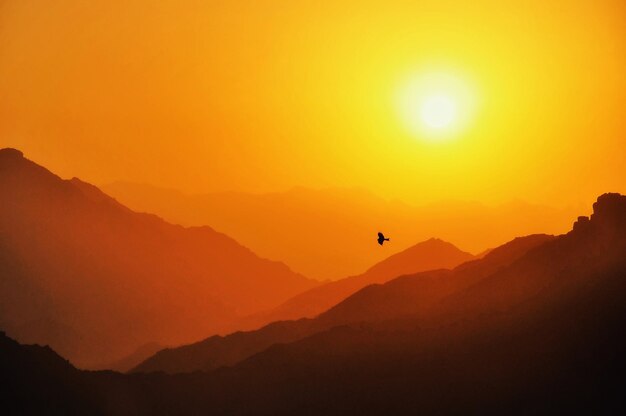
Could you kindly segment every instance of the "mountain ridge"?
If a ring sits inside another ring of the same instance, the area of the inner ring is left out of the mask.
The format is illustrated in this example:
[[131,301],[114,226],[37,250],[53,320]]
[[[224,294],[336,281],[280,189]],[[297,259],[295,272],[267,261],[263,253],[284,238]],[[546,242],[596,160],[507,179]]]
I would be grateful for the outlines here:
[[329,282],[299,294],[288,300],[274,309],[249,318],[252,323],[248,326],[256,326],[260,323],[273,321],[306,318],[312,318],[367,285],[377,283],[383,283],[398,276],[432,269],[451,268],[476,258],[472,254],[462,251],[452,244],[437,238],[431,238],[422,242],[417,243],[402,251],[394,254],[367,269],[363,274]]
[[[238,332],[224,336],[214,336],[189,345],[166,349],[158,352],[133,369],[132,373],[162,371],[170,373],[200,371],[208,371],[223,366],[233,365],[278,343],[290,343],[328,330],[336,326],[353,324],[363,321],[377,322],[422,310],[424,305],[414,305],[416,299],[425,299],[432,303],[443,297],[447,292],[439,293],[433,292],[421,293],[426,288],[422,285],[408,290],[397,283],[421,276],[432,285],[452,271],[441,269],[392,278],[385,283],[363,284],[361,289],[349,294],[315,318],[307,318],[295,320],[278,320],[255,330]],[[496,269],[505,263],[524,254],[529,249],[551,239],[551,236],[538,235],[518,238],[500,248],[494,249],[483,262],[493,264],[490,269]],[[405,301],[404,307],[394,299],[389,307],[377,308],[378,304],[388,304],[383,300],[389,295],[387,289],[400,287],[399,293]],[[434,246],[457,250],[460,256],[465,255],[449,243],[436,239],[432,239],[415,245],[416,248],[430,247]],[[383,290],[383,295],[373,300],[368,295]],[[356,305],[363,304],[355,313],[349,311]],[[327,285],[338,285],[339,281]],[[457,267],[462,268],[470,261]],[[408,250],[409,256],[415,250]]]
[[[16,406],[35,414],[53,408],[61,412],[133,414],[367,414],[580,414],[622,414],[626,408],[622,390],[626,382],[623,328],[626,323],[626,196],[601,196],[591,219],[581,219],[571,232],[555,237],[547,236],[513,240],[508,247],[499,247],[483,259],[464,264],[437,280],[460,283],[458,290],[415,315],[403,315],[384,321],[335,326],[292,342],[278,343],[234,365],[206,371],[172,375],[161,373],[124,375],[111,372],[87,372],[75,370],[56,355],[40,354],[41,347],[21,346],[0,333],[0,376],[8,387],[0,393],[0,397],[12,397]],[[353,296],[402,283],[423,284],[428,271],[364,289]],[[514,284],[518,278],[531,284],[528,291]],[[512,302],[501,305],[493,295],[503,295]]]
[[[286,191],[261,194],[251,194],[240,192],[221,192],[202,194],[186,194],[153,186],[118,183],[103,186],[106,191],[133,208],[158,213],[173,222],[188,225],[209,224],[235,238],[265,257],[284,261],[295,270],[320,280],[334,280],[360,274],[376,263],[423,240],[435,236],[473,253],[502,244],[517,236],[541,233],[559,234],[565,232],[580,211],[572,207],[558,208],[524,202],[489,205],[459,201],[440,202],[414,206],[397,200],[385,199],[362,190],[349,188],[314,189],[298,187]],[[393,243],[383,248],[371,245],[372,236],[381,231],[392,238]]]
[[[2,302],[0,322],[7,331],[25,342],[48,342],[79,366],[96,367],[132,353],[139,346],[150,342],[171,345],[196,339],[207,331],[215,333],[236,328],[238,318],[279,304],[287,298],[319,283],[292,271],[282,263],[261,258],[228,236],[207,226],[187,228],[168,223],[155,215],[134,212],[92,185],[77,179],[65,180],[24,157],[21,151],[3,148],[0,152],[0,196],[3,201],[0,211],[0,281]],[[75,337],[63,337],[61,332],[52,329],[66,327],[65,333],[75,332]],[[35,324],[44,320],[52,324]]]

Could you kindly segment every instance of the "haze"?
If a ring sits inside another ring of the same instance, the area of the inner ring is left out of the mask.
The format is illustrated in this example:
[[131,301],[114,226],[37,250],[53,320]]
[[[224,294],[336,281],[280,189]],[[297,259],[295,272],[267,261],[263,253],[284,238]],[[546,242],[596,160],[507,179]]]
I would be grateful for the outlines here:
[[[483,0],[464,4],[449,1],[321,2],[110,1],[106,2],[56,1],[41,7],[38,1],[2,1],[0,7],[0,134],[2,147],[16,147],[64,177],[78,176],[93,183],[104,184],[120,180],[145,183],[197,193],[230,190],[260,193],[285,190],[295,187],[361,187],[379,195],[415,203],[452,199],[497,203],[515,199],[557,206],[592,202],[604,190],[626,191],[625,157],[618,131],[624,128],[626,55],[626,5],[620,0],[581,3],[532,1],[520,6]],[[399,90],[420,75],[433,72],[457,77],[475,91],[479,104],[474,118],[453,139],[434,143],[406,128],[393,101]]]

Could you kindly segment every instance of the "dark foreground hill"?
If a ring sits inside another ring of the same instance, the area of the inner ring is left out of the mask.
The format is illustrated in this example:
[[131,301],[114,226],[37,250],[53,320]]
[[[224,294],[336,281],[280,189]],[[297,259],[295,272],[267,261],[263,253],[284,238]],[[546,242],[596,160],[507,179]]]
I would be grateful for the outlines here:
[[[511,260],[501,251],[496,262],[485,266],[489,256],[442,275],[436,281],[451,289],[438,301],[425,303],[414,297],[415,309],[406,308],[382,318],[333,327],[294,342],[275,345],[231,367],[180,375],[95,373],[75,371],[47,349],[20,346],[4,338],[0,344],[0,373],[9,388],[2,391],[2,401],[26,408],[33,413],[52,409],[97,414],[450,414],[623,414],[626,408],[623,390],[626,385],[623,329],[626,322],[626,197],[610,193],[597,199],[591,219],[579,219],[571,233],[546,241]],[[423,273],[384,285],[370,286],[346,301],[356,302],[362,295],[378,303],[376,292],[384,289],[400,303],[407,292],[388,289],[391,285],[415,281],[418,286],[432,281],[431,276]]]
[[231,323],[238,317],[274,307],[296,294],[315,286],[316,282],[295,273],[283,264],[262,259],[227,236],[207,227],[186,228],[168,223],[155,216],[131,211],[93,186],[76,179],[64,180],[26,158],[16,149],[1,149],[0,155],[0,327],[22,342],[49,344],[79,366],[97,367],[125,356],[150,342],[169,345],[192,341],[212,333],[233,329]]

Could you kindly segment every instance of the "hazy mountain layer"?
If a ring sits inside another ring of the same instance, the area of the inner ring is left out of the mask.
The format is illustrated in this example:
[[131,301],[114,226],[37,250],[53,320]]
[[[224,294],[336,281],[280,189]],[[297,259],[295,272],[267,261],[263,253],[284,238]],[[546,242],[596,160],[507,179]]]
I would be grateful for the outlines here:
[[[623,330],[626,320],[626,197],[613,194],[600,197],[591,218],[581,218],[570,233],[538,244],[520,256],[510,256],[528,241],[517,241],[494,257],[480,260],[440,275],[435,281],[454,288],[451,293],[425,307],[402,311],[402,317],[338,326],[291,343],[277,344],[230,368],[180,375],[150,374],[122,375],[110,372],[93,373],[77,371],[47,348],[19,345],[4,336],[0,337],[0,376],[6,388],[0,394],[4,402],[25,413],[154,414],[370,414],[374,415],[393,414],[622,414],[626,409],[622,388],[626,385]],[[428,282],[433,274],[423,273],[367,288],[353,296],[352,300],[401,284],[418,287]],[[390,292],[384,300],[420,304],[419,297]]]
[[[397,278],[384,285],[375,284],[358,291],[362,287],[377,280],[383,282],[391,278],[386,272],[399,270],[412,264],[414,270],[427,265],[434,266],[438,260],[440,265],[457,263],[461,258],[472,258],[450,244],[437,240],[429,240],[394,256],[371,268],[371,273],[330,283],[295,297],[287,305],[292,309],[278,308],[276,314],[296,311],[295,306],[308,307],[325,305],[334,306],[315,319],[302,319],[295,321],[278,321],[254,331],[234,333],[224,337],[214,336],[200,342],[176,348],[162,350],[135,368],[133,372],[147,372],[160,371],[175,373],[214,369],[222,366],[235,364],[277,343],[292,342],[336,326],[364,322],[378,322],[417,313],[458,289],[480,279],[519,258],[532,248],[554,238],[546,235],[536,235],[517,239],[492,251],[484,259],[462,264],[454,274],[462,277],[451,280],[452,271],[443,269]],[[334,296],[338,305],[327,302]],[[342,301],[340,300],[353,292],[358,292]]]
[[192,341],[206,335],[232,329],[236,318],[276,306],[292,296],[319,284],[292,271],[282,263],[262,259],[229,237],[208,227],[186,228],[168,223],[153,215],[135,213],[92,186],[77,179],[63,180],[44,168],[28,160],[18,150],[4,149],[0,151],[0,313],[0,326],[20,341],[49,344],[77,365],[91,367],[107,364],[134,351],[140,346],[150,342],[169,345]]
[[[316,190],[298,187],[286,192],[262,194],[227,192],[198,195],[189,195],[173,190],[129,183],[107,184],[103,189],[133,209],[157,213],[169,221],[186,225],[209,225],[233,237],[262,256],[286,262],[293,269],[318,279],[337,279],[360,274],[376,263],[421,241],[434,237],[453,242],[464,250],[477,253],[502,244],[518,236],[539,233],[559,234],[566,231],[579,212],[573,209],[557,209],[545,206],[515,201],[491,207],[475,202],[447,201],[420,206],[412,206],[399,201],[383,199],[365,190],[338,188]],[[372,243],[378,231],[383,231],[392,241],[382,247]]]

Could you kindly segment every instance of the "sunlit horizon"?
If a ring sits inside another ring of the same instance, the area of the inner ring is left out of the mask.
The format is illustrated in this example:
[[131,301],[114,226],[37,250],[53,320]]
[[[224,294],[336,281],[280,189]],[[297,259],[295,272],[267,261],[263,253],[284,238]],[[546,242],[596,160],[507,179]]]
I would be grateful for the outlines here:
[[[626,191],[622,155],[626,54],[623,1],[608,1],[583,4],[531,2],[522,7],[486,0],[468,5],[450,1],[413,4],[400,1],[359,3],[270,5],[244,2],[237,5],[170,1],[118,3],[58,2],[42,10],[12,1],[2,7],[0,92],[5,98],[0,106],[2,145],[19,148],[65,177],[78,176],[97,185],[126,180],[196,193],[227,191],[258,193],[283,191],[299,186],[316,189],[338,187],[363,188],[383,197],[418,204],[441,200],[475,200],[490,204],[518,199],[555,206],[587,204],[604,191]],[[426,94],[410,92],[415,87],[429,90]]]

